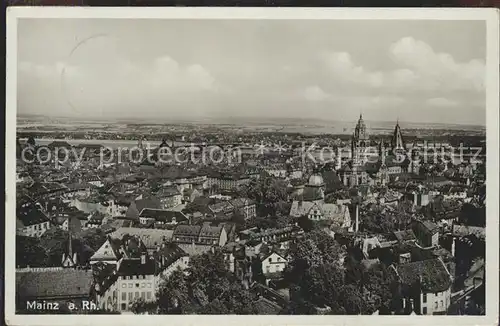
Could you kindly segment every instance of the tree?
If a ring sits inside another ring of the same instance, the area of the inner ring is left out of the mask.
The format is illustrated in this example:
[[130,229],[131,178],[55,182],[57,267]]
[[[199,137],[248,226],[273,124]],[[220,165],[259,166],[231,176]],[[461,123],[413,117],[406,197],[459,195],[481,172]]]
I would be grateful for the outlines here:
[[134,300],[131,305],[131,311],[135,314],[155,314],[157,311],[157,307],[156,303],[151,301],[149,302],[145,301],[143,298],[139,298],[135,300]]
[[43,267],[47,266],[48,260],[48,256],[45,249],[41,246],[40,241],[36,238],[16,235],[16,266],[20,267],[24,267],[28,266],[33,267]]
[[313,228],[314,226],[312,221],[306,216],[301,216],[298,220],[298,224],[305,232],[309,232],[314,229]]
[[164,279],[159,288],[157,301],[159,313],[164,314],[182,314],[190,312],[192,310],[191,305],[191,300],[189,296],[189,287],[186,275],[182,271],[178,270],[172,273],[168,278]]
[[195,256],[191,259],[190,266],[184,271],[176,271],[163,281],[159,290],[157,303],[159,308],[159,312],[165,314],[187,314],[191,313],[204,314],[247,314],[256,313],[252,296],[226,267],[223,252],[215,251],[217,252],[209,252],[199,256]]
[[275,178],[266,174],[261,176],[258,180],[254,180],[240,190],[241,194],[242,195],[256,201],[257,205],[257,209],[260,216],[288,215],[290,209],[288,202],[287,183],[283,180]]
[[237,226],[241,226],[244,225],[246,220],[245,217],[240,210],[235,210],[231,218],[231,221],[235,223]]

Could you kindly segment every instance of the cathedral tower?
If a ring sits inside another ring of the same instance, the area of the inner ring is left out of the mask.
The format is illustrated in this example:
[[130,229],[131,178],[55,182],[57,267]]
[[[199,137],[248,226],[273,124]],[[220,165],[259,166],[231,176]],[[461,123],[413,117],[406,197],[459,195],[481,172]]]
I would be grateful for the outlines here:
[[353,165],[363,165],[366,161],[366,157],[367,151],[365,150],[369,147],[370,143],[368,134],[366,130],[366,126],[361,113],[355,128],[352,140],[352,151]]
[[400,126],[398,121],[397,123],[394,130],[393,136],[391,140],[391,144],[392,150],[393,152],[398,151],[403,151],[405,150],[405,146]]

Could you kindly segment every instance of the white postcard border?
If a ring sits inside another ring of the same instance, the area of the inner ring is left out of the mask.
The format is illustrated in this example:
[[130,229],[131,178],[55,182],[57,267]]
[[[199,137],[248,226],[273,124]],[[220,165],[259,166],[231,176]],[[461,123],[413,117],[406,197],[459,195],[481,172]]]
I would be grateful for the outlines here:
[[[223,325],[228,324],[251,325],[403,325],[498,325],[499,319],[498,253],[499,249],[499,172],[499,68],[500,10],[477,8],[430,9],[362,8],[218,8],[185,7],[157,8],[135,7],[110,8],[102,7],[8,7],[7,11],[6,90],[6,142],[5,253],[5,309],[6,325],[136,325],[142,323],[154,324],[167,322],[178,325]],[[111,19],[305,19],[382,20],[481,20],[486,22],[487,48],[486,76],[487,138],[487,186],[486,273],[489,285],[486,289],[486,316],[306,316],[239,316],[227,315],[217,316],[127,315],[15,315],[15,217],[16,213],[15,204],[15,158],[17,83],[17,20],[22,18]]]

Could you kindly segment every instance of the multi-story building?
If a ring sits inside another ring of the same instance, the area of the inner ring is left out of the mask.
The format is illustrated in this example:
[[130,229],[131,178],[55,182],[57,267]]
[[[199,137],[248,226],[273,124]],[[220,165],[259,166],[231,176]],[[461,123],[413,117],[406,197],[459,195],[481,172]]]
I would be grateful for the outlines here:
[[189,258],[185,252],[181,250],[178,246],[170,244],[171,245],[164,245],[151,256],[144,252],[139,257],[129,258],[123,258],[118,261],[116,265],[116,269],[101,280],[96,286],[98,304],[101,309],[106,310],[125,312],[130,311],[133,303],[140,298],[147,302],[153,302],[156,298],[156,293],[158,292],[162,279],[170,275],[177,269],[183,270],[189,266]]
[[419,243],[424,247],[436,247],[439,243],[439,226],[432,222],[427,220],[421,221],[415,221],[412,228],[417,238]]
[[401,294],[404,299],[404,306],[409,302],[413,302],[412,310],[421,315],[434,315],[445,314],[451,304],[451,289],[453,282],[453,278],[443,261],[439,258],[420,261],[397,265],[392,267],[400,281],[401,289]]
[[245,219],[250,219],[255,217],[256,215],[256,207],[255,202],[250,199],[246,198],[237,198],[230,201],[231,204],[234,208],[237,211],[245,217]]
[[32,205],[22,208],[17,208],[16,229],[16,234],[24,236],[33,237],[39,237],[43,235],[51,226],[50,221],[46,214],[37,207]]

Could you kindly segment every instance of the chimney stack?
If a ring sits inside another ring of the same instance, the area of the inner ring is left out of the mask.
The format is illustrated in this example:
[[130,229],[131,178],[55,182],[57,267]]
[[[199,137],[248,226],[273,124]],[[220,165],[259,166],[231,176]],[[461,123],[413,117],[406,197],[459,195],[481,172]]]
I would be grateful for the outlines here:
[[141,265],[147,264],[146,263],[146,254],[143,252],[141,255]]

